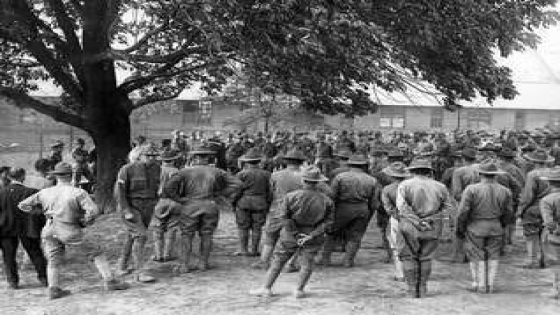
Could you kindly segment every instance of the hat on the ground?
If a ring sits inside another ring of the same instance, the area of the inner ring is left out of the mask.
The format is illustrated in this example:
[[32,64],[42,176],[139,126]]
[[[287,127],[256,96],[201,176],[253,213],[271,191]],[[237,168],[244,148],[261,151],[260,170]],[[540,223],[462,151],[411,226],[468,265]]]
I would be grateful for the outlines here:
[[193,150],[188,153],[191,155],[212,155],[216,154],[216,151],[211,148],[207,143],[203,143],[194,148]]
[[351,156],[350,156],[348,161],[346,163],[349,165],[367,165],[369,161],[368,160],[364,155],[360,154],[355,154]]
[[248,150],[246,154],[242,155],[239,159],[239,161],[245,162],[258,161],[262,160],[262,157],[259,151],[255,148],[252,148]]
[[505,172],[499,169],[495,163],[490,162],[488,163],[480,164],[477,169],[480,174],[485,175],[495,175],[504,174]]
[[145,145],[144,145],[141,150],[141,154],[147,156],[159,156],[160,154],[160,153],[157,147],[154,143],[149,143]]
[[504,147],[498,152],[498,156],[503,157],[509,158],[513,158],[516,157],[516,152],[509,148],[505,147]]
[[461,153],[462,155],[462,157],[464,157],[472,159],[476,159],[477,152],[474,148],[470,147],[466,147],[468,148],[464,148]]
[[72,167],[69,163],[65,162],[60,162],[56,164],[54,170],[49,173],[56,176],[64,176],[71,175],[73,172]]
[[410,176],[410,173],[407,171],[406,166],[403,162],[394,162],[388,166],[383,169],[382,172],[389,176],[399,178],[405,178]]
[[53,143],[52,143],[50,147],[53,148],[59,148],[64,147],[64,143],[60,140],[57,140]]
[[433,170],[432,164],[431,160],[424,158],[418,157],[420,158],[415,158],[406,169],[408,170],[423,169],[428,169]]
[[556,160],[555,159],[555,158],[549,155],[546,151],[542,149],[538,149],[538,150],[531,152],[523,154],[523,157],[528,160],[532,162],[539,163],[550,163]]
[[175,150],[167,150],[162,153],[160,158],[161,160],[166,162],[169,161],[173,161],[179,159],[181,156],[179,152]]
[[289,151],[283,156],[283,159],[290,160],[294,160],[303,161],[307,160],[307,158],[303,152],[297,149],[293,149]]
[[328,178],[323,175],[319,169],[315,166],[311,166],[303,170],[302,174],[302,178],[304,181],[313,182],[321,182],[328,181]]
[[543,180],[549,181],[560,182],[560,168],[556,167],[557,168],[551,169],[545,176],[539,177]]

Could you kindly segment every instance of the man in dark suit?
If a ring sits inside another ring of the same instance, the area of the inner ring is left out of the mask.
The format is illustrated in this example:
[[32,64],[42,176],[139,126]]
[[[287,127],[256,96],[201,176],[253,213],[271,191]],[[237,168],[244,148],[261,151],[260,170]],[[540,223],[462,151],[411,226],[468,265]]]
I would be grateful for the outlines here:
[[43,215],[31,214],[25,213],[19,210],[17,206],[19,202],[38,191],[36,189],[30,188],[23,185],[26,173],[24,169],[20,168],[11,169],[8,175],[11,181],[7,186],[0,190],[0,247],[3,253],[4,267],[6,274],[9,288],[17,289],[19,285],[19,279],[16,255],[19,242],[21,242],[37,272],[38,278],[42,285],[47,286],[46,267],[46,260],[42,252],[40,234],[45,223],[45,219]]

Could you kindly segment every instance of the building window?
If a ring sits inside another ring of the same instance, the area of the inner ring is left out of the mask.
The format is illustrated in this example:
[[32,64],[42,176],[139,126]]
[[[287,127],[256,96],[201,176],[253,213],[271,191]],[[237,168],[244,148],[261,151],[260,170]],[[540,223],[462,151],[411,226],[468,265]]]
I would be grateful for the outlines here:
[[444,114],[443,112],[443,108],[433,108],[431,111],[431,120],[430,124],[431,128],[442,128],[443,126],[443,118]]
[[482,109],[473,109],[468,112],[467,119],[468,129],[487,129],[491,128],[492,124],[492,114],[490,110]]
[[201,100],[198,105],[198,118],[197,125],[209,125],[211,124],[212,114],[212,101],[206,100]]
[[516,111],[515,114],[514,129],[518,130],[522,130],[525,129],[526,123],[526,113],[523,111]]
[[397,128],[401,129],[405,127],[405,108],[401,106],[381,106],[380,109],[380,124],[379,124],[381,128]]

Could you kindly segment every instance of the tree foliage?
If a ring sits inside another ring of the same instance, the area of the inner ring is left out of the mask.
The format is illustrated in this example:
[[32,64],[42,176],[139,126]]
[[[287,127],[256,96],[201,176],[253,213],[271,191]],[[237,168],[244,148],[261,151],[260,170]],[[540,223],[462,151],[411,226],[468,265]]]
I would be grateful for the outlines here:
[[[498,66],[494,58],[497,49],[504,56],[527,47],[534,47],[539,41],[533,30],[555,23],[559,14],[553,10],[554,0],[467,0],[457,1],[435,0],[349,0],[345,1],[315,0],[0,0],[3,9],[0,13],[0,51],[2,70],[0,77],[0,95],[10,98],[20,105],[34,108],[65,122],[87,129],[88,107],[97,105],[88,101],[87,94],[91,89],[87,80],[88,64],[105,61],[109,72],[122,69],[128,76],[120,82],[115,81],[115,87],[123,96],[136,95],[141,97],[124,108],[127,112],[156,101],[174,98],[187,86],[198,80],[210,92],[218,90],[232,73],[233,68],[241,65],[256,76],[266,72],[272,78],[276,89],[299,98],[304,107],[328,113],[363,114],[376,108],[369,96],[370,88],[398,91],[416,88],[420,82],[427,82],[443,93],[451,104],[460,99],[469,100],[479,94],[491,101],[499,97],[512,98],[516,93],[508,68]],[[58,109],[30,100],[24,93],[37,88],[37,81],[49,78],[62,88],[70,101]],[[107,38],[106,48],[87,45],[92,32],[98,32]]]

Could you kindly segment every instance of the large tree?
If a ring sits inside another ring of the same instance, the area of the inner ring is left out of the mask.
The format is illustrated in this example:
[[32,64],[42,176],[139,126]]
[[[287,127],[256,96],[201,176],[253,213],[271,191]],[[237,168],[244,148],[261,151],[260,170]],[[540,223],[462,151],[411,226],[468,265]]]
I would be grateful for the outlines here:
[[[555,22],[559,15],[550,9],[556,0],[464,0],[458,1],[436,0],[76,0],[0,0],[0,95],[21,107],[30,108],[88,132],[98,149],[98,201],[108,201],[117,168],[124,162],[129,146],[130,129],[129,116],[135,109],[156,101],[175,98],[191,82],[201,82],[208,91],[218,90],[234,69],[240,66],[256,76],[265,72],[278,91],[298,97],[304,107],[328,113],[363,114],[375,110],[376,105],[369,96],[370,90],[404,91],[425,82],[444,94],[449,105],[460,99],[470,99],[479,94],[491,101],[498,97],[512,98],[516,93],[507,68],[498,66],[494,58],[496,50],[506,57],[510,52],[537,44],[535,29]],[[48,105],[30,97],[28,91],[37,88],[37,80],[51,80],[65,91],[59,105]],[[119,73],[130,74],[123,80],[116,80]],[[131,102],[131,94],[141,98]]]

